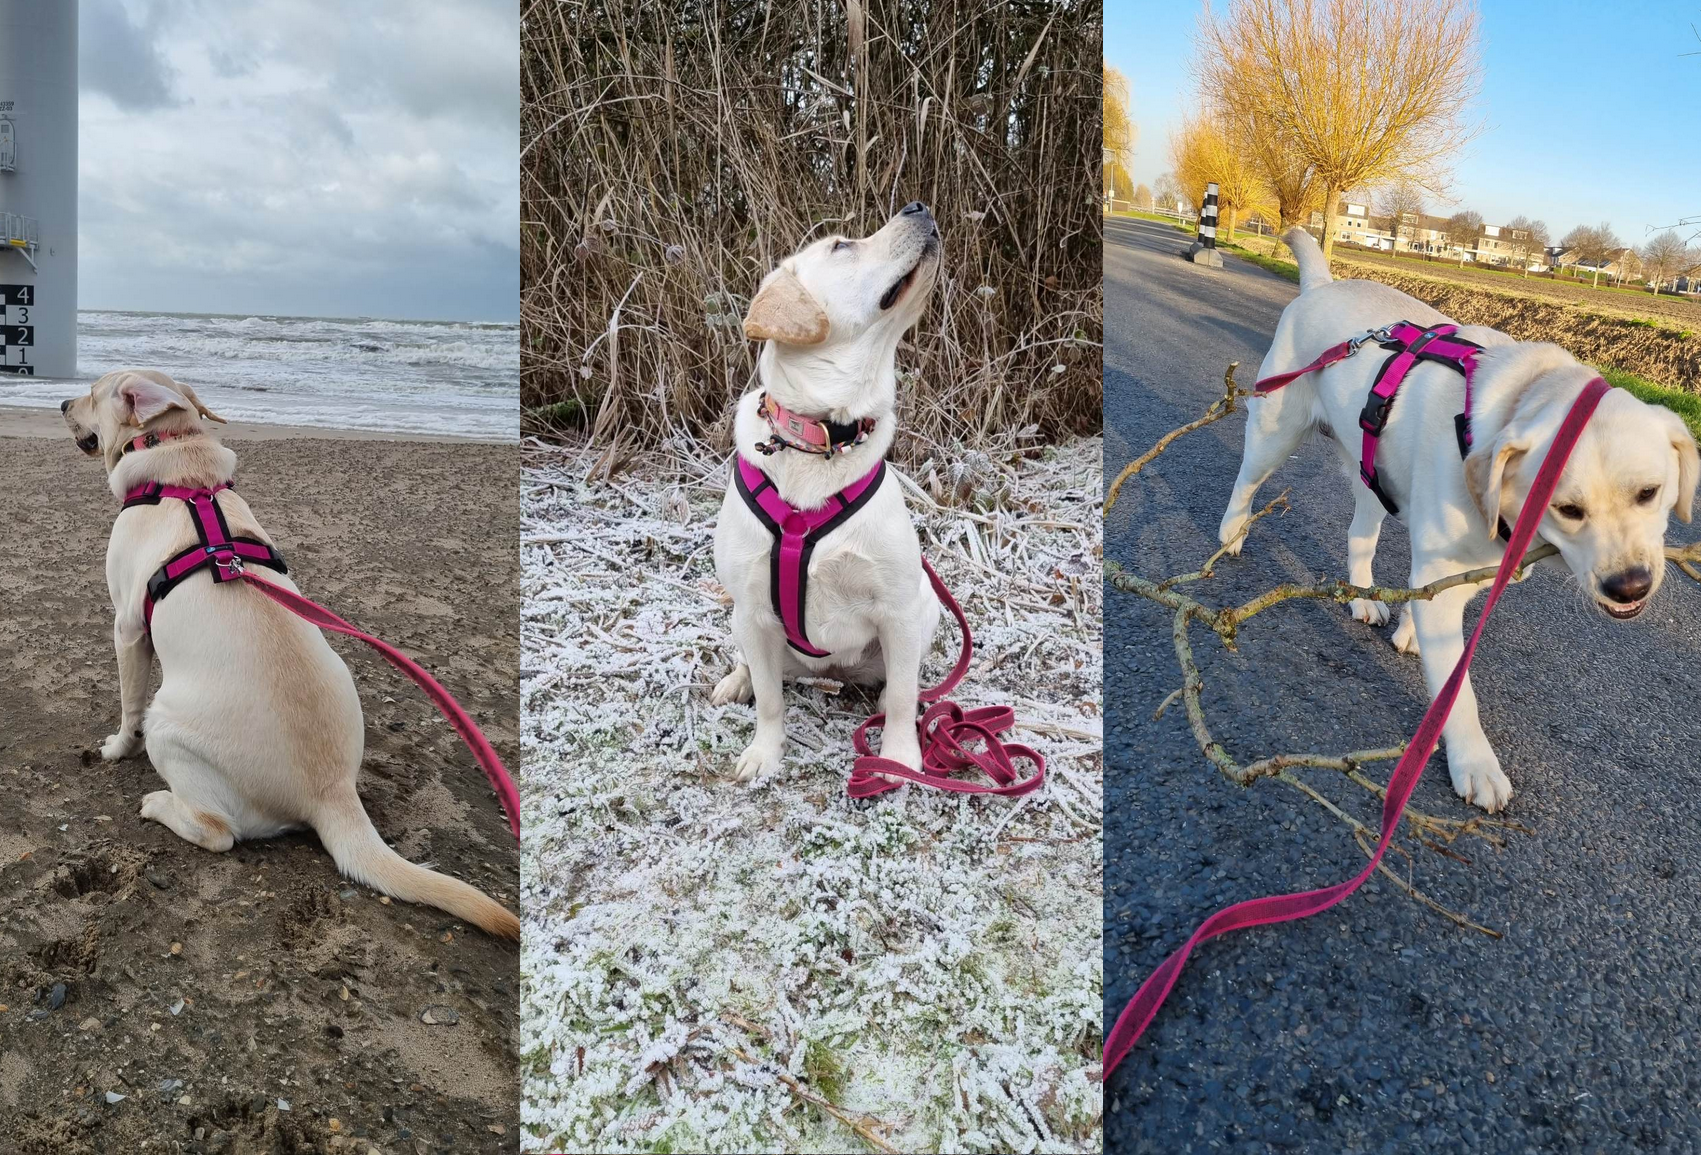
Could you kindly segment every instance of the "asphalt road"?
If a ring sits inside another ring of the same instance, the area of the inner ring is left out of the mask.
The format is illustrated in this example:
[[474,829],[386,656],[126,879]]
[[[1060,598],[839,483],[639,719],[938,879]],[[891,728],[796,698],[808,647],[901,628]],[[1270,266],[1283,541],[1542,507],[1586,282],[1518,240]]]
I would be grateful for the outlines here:
[[[1606,620],[1556,577],[1539,574],[1503,598],[1471,668],[1485,726],[1517,791],[1508,816],[1532,828],[1501,850],[1460,842],[1464,863],[1420,848],[1388,861],[1441,902],[1505,933],[1499,941],[1452,925],[1377,877],[1339,907],[1309,920],[1237,933],[1197,949],[1166,1006],[1107,1086],[1107,1152],[1256,1151],[1694,1151],[1701,1147],[1701,764],[1701,591],[1673,569],[1654,606],[1630,624]],[[1179,706],[1153,722],[1151,712],[1179,682],[1166,609],[1113,589],[1107,593],[1106,1025],[1147,975],[1212,911],[1237,900],[1330,884],[1357,872],[1364,860],[1344,826],[1295,791],[1275,781],[1237,789],[1202,760]],[[1238,358],[1249,386],[1281,311],[1298,286],[1228,256],[1223,271],[1198,270],[1181,259],[1183,235],[1155,222],[1113,220],[1106,232],[1106,477],[1220,396],[1224,364]],[[1195,629],[1214,729],[1242,760],[1280,751],[1336,752],[1389,745],[1410,736],[1427,704],[1419,666],[1341,606],[1297,602],[1248,623],[1238,656]],[[1186,437],[1126,486],[1106,525],[1107,556],[1148,577],[1191,571],[1216,547],[1215,530],[1239,461],[1243,418],[1237,415]],[[1198,588],[1216,602],[1244,599],[1284,580],[1344,575],[1351,495],[1327,446],[1307,444],[1260,496],[1292,486],[1294,511],[1256,525],[1244,554]],[[1476,813],[1454,796],[1438,752],[1414,794],[1413,805],[1448,818]],[[1409,559],[1403,526],[1386,521],[1376,577],[1404,585]],[[1307,779],[1374,826],[1378,809],[1363,791],[1322,770]],[[1692,540],[1701,526],[1674,525],[1673,540]]]

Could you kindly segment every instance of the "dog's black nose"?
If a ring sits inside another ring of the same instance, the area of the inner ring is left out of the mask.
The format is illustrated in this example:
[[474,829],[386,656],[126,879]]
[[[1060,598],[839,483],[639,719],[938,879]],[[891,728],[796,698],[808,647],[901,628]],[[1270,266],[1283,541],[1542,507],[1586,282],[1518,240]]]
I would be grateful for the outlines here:
[[902,215],[910,215],[925,214],[929,211],[926,205],[918,200],[905,205],[901,211]]
[[71,399],[64,399],[61,404],[61,413],[64,414],[68,409],[72,402]]
[[1613,601],[1622,604],[1630,604],[1639,601],[1647,595],[1652,585],[1652,575],[1648,567],[1639,566],[1613,575],[1602,582],[1603,592]]

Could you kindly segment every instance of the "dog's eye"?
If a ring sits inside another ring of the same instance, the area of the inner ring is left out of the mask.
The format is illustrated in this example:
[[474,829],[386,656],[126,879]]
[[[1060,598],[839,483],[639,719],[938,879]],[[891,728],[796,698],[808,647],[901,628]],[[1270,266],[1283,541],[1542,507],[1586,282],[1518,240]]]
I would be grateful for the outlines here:
[[1554,510],[1562,517],[1568,520],[1579,521],[1583,520],[1585,516],[1584,508],[1574,503],[1566,503],[1553,506]]
[[1660,486],[1656,485],[1651,485],[1643,488],[1636,494],[1636,503],[1639,505],[1648,505],[1653,501],[1659,492]]
[[831,251],[836,252],[847,249],[851,247],[851,242],[842,239],[835,242]]

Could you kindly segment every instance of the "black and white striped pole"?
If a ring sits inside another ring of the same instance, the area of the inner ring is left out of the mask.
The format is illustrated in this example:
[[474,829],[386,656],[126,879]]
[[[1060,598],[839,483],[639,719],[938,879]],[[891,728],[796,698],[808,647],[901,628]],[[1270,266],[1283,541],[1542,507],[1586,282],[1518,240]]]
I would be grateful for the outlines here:
[[1206,187],[1204,201],[1201,207],[1198,222],[1198,240],[1189,248],[1187,256],[1194,264],[1217,268],[1222,268],[1222,259],[1216,248],[1216,230],[1218,215],[1218,201],[1219,187],[1216,182],[1209,182]]

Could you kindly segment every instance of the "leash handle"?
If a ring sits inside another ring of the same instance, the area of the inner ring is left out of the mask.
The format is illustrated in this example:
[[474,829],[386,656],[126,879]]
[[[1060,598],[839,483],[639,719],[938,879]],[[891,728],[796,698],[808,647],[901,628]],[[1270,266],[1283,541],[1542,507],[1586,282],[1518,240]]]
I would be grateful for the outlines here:
[[517,790],[494,749],[474,721],[442,685],[423,668],[398,649],[360,630],[331,611],[304,597],[244,570],[237,575],[276,603],[317,627],[360,640],[375,650],[391,664],[406,674],[434,703],[475,757],[497,795],[517,842],[520,838],[520,810]]
[[[857,753],[846,792],[852,798],[868,798],[898,788],[903,780],[957,793],[1021,796],[1041,786],[1046,768],[1043,756],[1028,746],[1001,742],[996,735],[1014,726],[1014,709],[1005,705],[966,710],[943,698],[965,677],[972,658],[972,634],[964,612],[925,557],[921,561],[937,598],[947,607],[959,626],[962,644],[955,666],[938,684],[918,693],[918,701],[929,705],[916,723],[922,751],[922,770],[914,771],[900,762],[874,755],[868,733],[884,727],[885,713],[873,715],[859,726],[852,739]],[[996,783],[990,786],[953,778],[954,773],[974,767]],[[1024,761],[1036,768],[1031,776],[1021,779],[1015,762]],[[982,747],[978,752],[968,747],[976,742]]]
[[1350,880],[1316,890],[1247,900],[1214,913],[1145,980],[1107,1035],[1103,1059],[1103,1079],[1109,1076],[1141,1036],[1173,988],[1195,945],[1241,928],[1300,919],[1326,910],[1352,894],[1377,868],[1398,827],[1403,810],[1441,736],[1442,729],[1465,680],[1477,643],[1496,603],[1517,570],[1552,497],[1558,478],[1582,430],[1610,386],[1597,376],[1583,389],[1565,418],[1525,500],[1479,618],[1452,673],[1425,714],[1411,742],[1391,776],[1385,795],[1379,844],[1365,868]]

